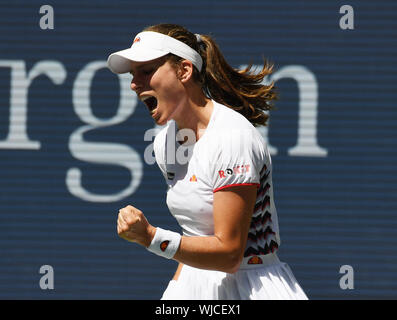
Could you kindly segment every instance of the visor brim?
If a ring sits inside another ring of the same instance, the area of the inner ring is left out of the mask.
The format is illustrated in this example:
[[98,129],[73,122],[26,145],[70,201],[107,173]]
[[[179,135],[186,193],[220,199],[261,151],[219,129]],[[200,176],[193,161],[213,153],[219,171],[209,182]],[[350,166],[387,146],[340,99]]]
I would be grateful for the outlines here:
[[127,48],[129,49],[122,50],[111,54],[108,58],[107,63],[108,67],[113,73],[118,74],[126,73],[131,71],[131,61],[142,62],[150,61],[159,58],[168,54],[168,52],[161,50],[157,50],[153,49],[145,50],[134,48]]

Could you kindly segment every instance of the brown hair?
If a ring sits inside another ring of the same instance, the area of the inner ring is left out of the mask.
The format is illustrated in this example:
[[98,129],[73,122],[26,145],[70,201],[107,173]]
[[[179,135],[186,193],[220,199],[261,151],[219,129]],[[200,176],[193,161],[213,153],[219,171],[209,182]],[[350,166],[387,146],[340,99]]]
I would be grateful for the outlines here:
[[[172,24],[160,24],[148,27],[143,31],[152,31],[164,34],[172,37],[188,45],[199,53],[203,60],[203,65],[201,73],[195,68],[193,76],[195,80],[199,82],[207,96],[212,99],[231,108],[244,116],[255,126],[266,125],[268,115],[264,112],[273,109],[272,100],[278,99],[275,91],[274,82],[269,85],[262,84],[264,77],[272,73],[273,66],[269,65],[265,59],[262,71],[255,74],[251,71],[252,64],[243,70],[234,69],[227,63],[218,46],[210,35],[199,35],[202,41],[198,42],[195,35],[180,25]],[[175,63],[183,59],[171,54],[168,58]]]

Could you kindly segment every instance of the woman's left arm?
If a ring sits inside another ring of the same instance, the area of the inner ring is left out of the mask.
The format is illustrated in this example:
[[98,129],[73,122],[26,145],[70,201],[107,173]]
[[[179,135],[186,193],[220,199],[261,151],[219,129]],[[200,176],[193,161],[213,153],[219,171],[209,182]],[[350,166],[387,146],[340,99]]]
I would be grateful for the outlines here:
[[[251,186],[235,186],[223,189],[214,193],[213,207],[214,225],[214,235],[208,236],[182,236],[179,248],[175,254],[173,259],[181,263],[197,268],[222,271],[232,273],[237,271],[242,260],[243,256],[257,193],[257,187],[253,185]],[[146,247],[150,245],[152,239],[155,233],[155,228],[148,223],[142,212],[134,208],[138,213],[135,217],[127,213],[134,207],[128,206],[129,210],[122,209],[119,214],[118,225],[118,230],[119,236],[129,241],[136,242]]]

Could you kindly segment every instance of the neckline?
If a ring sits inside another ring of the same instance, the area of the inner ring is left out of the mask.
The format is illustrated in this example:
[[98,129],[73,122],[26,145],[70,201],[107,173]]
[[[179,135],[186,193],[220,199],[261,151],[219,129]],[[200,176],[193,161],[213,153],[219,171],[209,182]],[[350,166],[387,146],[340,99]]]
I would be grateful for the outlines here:
[[[181,144],[176,140],[177,147],[178,146],[190,147],[197,146],[200,141],[205,137],[208,130],[211,129],[212,126],[214,121],[214,116],[217,110],[218,110],[218,106],[216,102],[212,99],[211,100],[211,101],[213,105],[213,109],[207,126],[204,130],[204,132],[201,137],[197,141],[192,144],[188,145]],[[175,121],[175,124],[176,134],[179,130],[176,123]]]

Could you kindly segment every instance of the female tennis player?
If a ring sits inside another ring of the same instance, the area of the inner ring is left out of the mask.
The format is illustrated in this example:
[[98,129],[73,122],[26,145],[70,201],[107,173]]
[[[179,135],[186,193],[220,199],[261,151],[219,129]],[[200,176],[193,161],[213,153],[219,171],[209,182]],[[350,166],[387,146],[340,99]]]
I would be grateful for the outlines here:
[[255,126],[265,125],[276,94],[274,86],[262,84],[262,79],[273,71],[266,62],[261,72],[253,73],[251,69],[235,70],[226,61],[214,40],[209,35],[195,35],[181,26],[172,24],[162,24],[149,27],[135,37],[130,48],[110,54],[107,64],[113,73],[132,73],[131,88],[146,105],[151,116],[158,125],[165,125],[154,139],[154,151],[157,163],[168,185],[167,206],[183,230],[183,234],[152,226],[141,210],[130,205],[120,210],[117,222],[117,234],[125,240],[138,243],[157,255],[180,262],[176,272],[162,296],[163,300],[172,299],[308,299],[287,264],[280,261],[277,255],[280,239],[276,208],[273,197],[272,166],[270,155],[265,142]]

